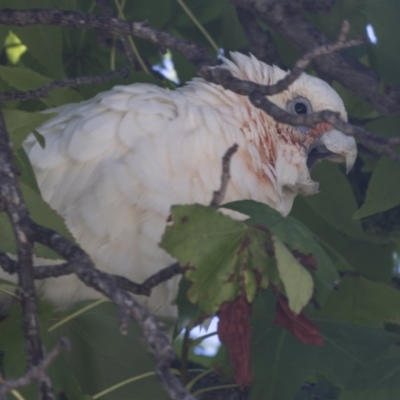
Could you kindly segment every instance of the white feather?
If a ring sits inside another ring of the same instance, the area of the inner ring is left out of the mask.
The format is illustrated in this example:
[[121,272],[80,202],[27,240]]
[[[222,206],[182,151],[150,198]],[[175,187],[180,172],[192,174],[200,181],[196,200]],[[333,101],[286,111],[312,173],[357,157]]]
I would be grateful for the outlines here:
[[[285,215],[289,212],[294,198],[300,187],[311,182],[306,162],[307,155],[299,133],[294,128],[282,125],[283,133],[277,134],[277,124],[270,117],[252,106],[247,98],[196,78],[182,88],[172,91],[145,84],[118,86],[87,101],[74,105],[63,106],[48,112],[58,112],[58,117],[46,122],[38,131],[46,138],[46,148],[42,149],[32,136],[24,143],[35,171],[44,199],[64,217],[67,225],[82,248],[88,252],[99,269],[124,276],[136,282],[140,282],[175,261],[157,245],[165,228],[170,206],[174,204],[209,203],[213,193],[219,186],[221,170],[221,158],[226,150],[236,142],[240,149],[233,157],[231,164],[231,177],[225,201],[252,199],[266,203]],[[323,81],[304,74],[286,91],[270,99],[283,108],[288,100],[300,95],[309,99],[315,111],[326,108],[336,111],[346,118],[344,107],[338,95]],[[284,77],[286,73],[275,66],[268,66],[253,58],[233,52],[232,61],[224,60],[225,66],[237,77],[263,84],[271,84]],[[43,296],[64,307],[75,301],[98,297],[98,293],[87,288],[74,276],[48,280],[42,284],[41,291]],[[172,303],[176,294],[177,278],[158,286],[149,299],[141,297],[142,303],[160,315],[175,315],[176,310]]]

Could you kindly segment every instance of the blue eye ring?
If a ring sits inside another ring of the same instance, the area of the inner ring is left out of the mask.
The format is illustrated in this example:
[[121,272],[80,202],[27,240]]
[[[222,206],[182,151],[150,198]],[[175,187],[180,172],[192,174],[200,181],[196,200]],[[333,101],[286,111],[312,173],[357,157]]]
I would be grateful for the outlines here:
[[313,112],[311,104],[308,99],[307,99],[303,97],[298,97],[288,101],[286,105],[286,109],[289,113],[293,114],[302,115],[310,114]]

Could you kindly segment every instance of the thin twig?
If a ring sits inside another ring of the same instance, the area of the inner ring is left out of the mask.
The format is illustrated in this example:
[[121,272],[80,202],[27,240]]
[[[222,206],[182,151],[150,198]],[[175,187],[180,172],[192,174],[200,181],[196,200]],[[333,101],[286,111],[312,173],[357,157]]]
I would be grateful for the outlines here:
[[[147,278],[144,282],[140,284],[132,281],[125,277],[117,275],[110,274],[115,280],[118,286],[122,289],[138,295],[150,296],[153,288],[177,275],[183,274],[186,269],[175,263],[161,270]],[[67,262],[62,264],[37,266],[34,267],[34,279],[39,280],[67,275],[74,273],[74,265]],[[10,274],[15,274],[18,269],[18,263],[5,253],[0,253],[0,267],[6,272]]]
[[230,164],[231,158],[238,148],[238,144],[234,144],[228,149],[222,158],[222,168],[221,181],[221,185],[219,190],[213,192],[213,197],[210,203],[210,206],[216,208],[220,206],[223,201],[225,197],[226,192],[230,177]]
[[[72,243],[53,230],[43,227],[32,221],[17,182],[17,178],[13,171],[12,151],[3,118],[0,112],[0,177],[1,181],[0,190],[0,202],[9,216],[15,232],[18,251],[18,260],[17,271],[20,277],[19,284],[23,291],[23,329],[25,337],[27,358],[30,367],[37,367],[44,358],[42,345],[39,334],[38,317],[32,260],[32,254],[33,242],[41,243],[55,251],[73,267],[74,272],[82,282],[98,291],[111,300],[119,309],[119,326],[122,333],[126,333],[129,319],[136,321],[142,331],[144,339],[155,360],[155,370],[162,386],[172,400],[195,400],[191,394],[186,391],[180,382],[170,371],[170,365],[176,356],[168,339],[161,331],[158,323],[154,317],[130,295],[119,287],[113,275],[97,270],[94,266],[89,256],[76,245]],[[39,384],[42,400],[54,400],[51,382],[44,371],[39,378]]]
[[[297,0],[293,1],[271,0],[258,1],[250,0],[230,0],[235,7],[246,9],[256,15],[258,19],[291,44],[301,55],[330,42],[331,41],[304,16],[304,10],[315,12],[321,5],[328,11],[335,0],[328,1],[324,0],[314,1],[307,0],[301,1]],[[400,85],[385,86],[385,91],[381,90],[381,78],[374,70],[346,52],[335,52],[313,60],[314,70],[325,79],[337,81],[374,107],[383,116],[400,114]]]
[[27,91],[5,92],[0,92],[0,102],[8,101],[33,99],[46,98],[51,90],[66,87],[74,87],[83,84],[97,84],[118,78],[128,78],[130,74],[129,68],[125,68],[99,75],[78,77],[76,78],[70,78],[49,82],[37,89]]
[[306,126],[311,128],[315,127],[318,123],[327,122],[337,129],[344,133],[357,139],[367,147],[387,156],[396,161],[400,162],[400,156],[393,147],[400,146],[400,137],[387,138],[372,133],[359,126],[349,124],[343,121],[337,113],[327,110],[316,113],[301,115],[291,114],[279,107],[266,97],[275,95],[287,89],[301,74],[306,67],[317,57],[335,52],[341,49],[351,47],[362,43],[362,39],[353,39],[346,42],[346,36],[349,30],[349,25],[347,21],[344,21],[336,42],[332,44],[322,46],[307,53],[297,61],[292,71],[282,79],[273,85],[262,85],[236,78],[228,70],[223,67],[211,67],[202,66],[198,73],[205,79],[221,86],[238,94],[248,96],[252,104],[256,107],[261,109],[277,121],[294,126]]
[[186,270],[177,263],[175,263],[161,270],[147,278],[142,284],[138,284],[131,281],[126,278],[118,276],[114,276],[119,287],[132,293],[141,295],[150,296],[153,288],[177,275],[185,273],[183,272]]
[[246,81],[236,78],[224,67],[216,67],[202,66],[199,71],[200,76],[207,80],[220,85],[238,94],[245,95],[249,95],[255,91],[264,96],[272,96],[280,93],[287,89],[303,72],[312,61],[320,56],[330,54],[339,50],[356,46],[365,43],[365,39],[361,38],[355,38],[350,40],[346,40],[346,35],[349,29],[349,25],[348,21],[344,21],[338,36],[338,40],[333,43],[321,46],[303,55],[295,64],[292,70],[282,79],[272,85],[261,85],[250,81]]
[[0,399],[3,399],[5,395],[13,390],[23,387],[34,381],[40,381],[46,373],[49,366],[54,360],[64,349],[69,350],[70,346],[69,340],[63,337],[59,339],[57,343],[53,348],[41,361],[37,366],[31,366],[25,374],[19,378],[15,379],[11,379],[4,381],[0,382]]
[[100,16],[69,11],[51,10],[14,10],[2,9],[0,13],[0,22],[7,25],[28,26],[33,24],[54,25],[70,28],[78,27],[96,29],[100,31],[121,35],[133,35],[149,41],[157,45],[162,50],[169,48],[179,52],[198,67],[198,74],[208,81],[218,84],[238,94],[249,96],[255,106],[262,109],[278,121],[292,125],[300,125],[313,126],[320,122],[328,122],[337,128],[341,125],[343,133],[354,136],[366,146],[399,162],[400,156],[394,151],[393,146],[400,146],[400,137],[384,138],[357,127],[345,123],[337,116],[329,111],[308,115],[291,115],[260,96],[268,96],[276,94],[286,89],[310,62],[323,55],[330,55],[340,50],[362,43],[365,39],[357,39],[345,40],[349,27],[348,23],[344,22],[336,43],[330,44],[326,43],[307,53],[297,62],[295,68],[282,80],[271,86],[258,84],[233,77],[231,73],[222,67],[212,67],[215,63],[202,47],[153,28],[142,22],[129,22]]

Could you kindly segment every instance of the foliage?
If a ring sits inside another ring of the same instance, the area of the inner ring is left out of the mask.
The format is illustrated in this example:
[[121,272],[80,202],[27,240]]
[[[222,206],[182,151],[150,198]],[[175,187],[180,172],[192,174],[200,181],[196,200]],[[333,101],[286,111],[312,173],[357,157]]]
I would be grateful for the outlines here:
[[[161,245],[187,269],[177,300],[179,311],[178,330],[189,329],[206,317],[218,313],[224,302],[233,301],[242,296],[252,305],[251,326],[251,365],[253,380],[249,396],[250,400],[307,399],[307,384],[311,384],[320,398],[347,400],[369,399],[392,400],[398,399],[400,355],[400,291],[392,286],[392,278],[400,273],[394,261],[400,245],[400,166],[393,161],[361,150],[354,169],[346,176],[342,166],[321,163],[313,171],[313,178],[320,182],[320,193],[309,198],[297,197],[290,217],[284,218],[263,204],[250,201],[236,202],[224,206],[224,210],[234,210],[247,216],[246,221],[239,221],[206,206],[174,206],[171,211],[173,224],[167,227]],[[125,399],[130,398],[163,399],[165,395],[152,376],[146,376],[102,396],[95,396],[103,390],[125,380],[151,371],[154,365],[141,344],[137,327],[131,325],[128,337],[121,337],[117,329],[117,315],[111,304],[105,304],[80,315],[50,332],[48,328],[83,306],[62,312],[40,302],[41,329],[45,347],[49,350],[61,332],[72,339],[71,354],[60,356],[49,369],[58,399]],[[115,41],[111,48],[99,47],[94,31],[62,29],[48,26],[12,27],[0,26],[0,91],[35,89],[55,79],[98,74],[129,65],[127,59],[115,50]],[[3,111],[15,152],[15,162],[21,173],[19,178],[24,196],[34,219],[72,239],[62,220],[41,198],[35,178],[22,144],[26,136],[53,115],[40,112],[56,106],[86,99],[117,84],[148,82],[164,86],[172,84],[141,72],[133,72],[128,79],[54,90],[46,99],[5,103]],[[377,31],[378,43],[352,49],[348,53],[376,71],[380,75],[383,91],[386,84],[399,83],[400,56],[398,19],[400,7],[396,0],[348,0],[336,3],[329,14],[308,14],[307,19],[324,34],[333,39],[343,19],[351,21],[353,33],[364,34],[366,24],[371,23]],[[175,0],[137,0],[124,2],[124,17],[128,20],[147,20],[150,25],[204,45],[215,58],[216,50]],[[226,0],[187,0],[186,4],[219,47],[229,50],[246,50],[247,42],[233,6]],[[0,322],[0,372],[5,379],[22,375],[25,368],[19,306],[14,304]],[[365,102],[336,82],[332,84],[343,98],[351,117],[370,119],[365,128],[385,136],[398,136],[399,117],[381,117]],[[322,347],[301,343],[291,332],[276,324],[277,292],[285,296],[292,313],[308,319],[323,339]],[[92,0],[2,0],[1,8],[55,8],[100,13]],[[16,252],[10,224],[2,213],[0,219],[0,251]],[[277,44],[281,59],[290,67],[299,55],[293,47],[271,30]],[[158,48],[134,37],[139,53],[153,65],[160,63],[161,57]],[[185,83],[196,71],[182,56],[173,52],[173,58],[180,81]],[[233,377],[228,354],[224,346],[215,359],[207,362],[226,374],[225,379]],[[27,399],[36,398],[35,386],[31,385],[20,392]],[[35,254],[53,259],[55,254],[39,246]],[[260,29],[270,30],[260,23]]]

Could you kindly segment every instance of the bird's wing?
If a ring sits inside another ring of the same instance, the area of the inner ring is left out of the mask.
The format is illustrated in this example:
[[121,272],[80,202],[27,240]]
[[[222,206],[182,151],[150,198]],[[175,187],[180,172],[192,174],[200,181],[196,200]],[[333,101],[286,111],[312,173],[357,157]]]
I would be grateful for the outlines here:
[[[124,276],[139,282],[173,262],[172,258],[158,247],[171,204],[177,203],[208,202],[214,189],[219,185],[220,157],[229,145],[220,145],[219,154],[207,135],[217,135],[224,128],[211,107],[195,107],[177,92],[170,92],[152,85],[137,84],[117,87],[83,103],[64,106],[50,111],[59,113],[57,117],[48,121],[37,130],[45,137],[46,145],[44,150],[32,135],[24,145],[32,164],[44,199],[65,218],[68,227],[78,242],[90,255],[98,268]],[[45,296],[62,305],[71,301],[70,292],[74,291],[73,300],[88,298],[87,291],[73,279],[65,283],[54,281]],[[168,294],[175,292],[168,289],[167,294],[152,297],[157,304],[147,306],[153,310],[168,302]],[[198,130],[208,134],[199,135]]]

